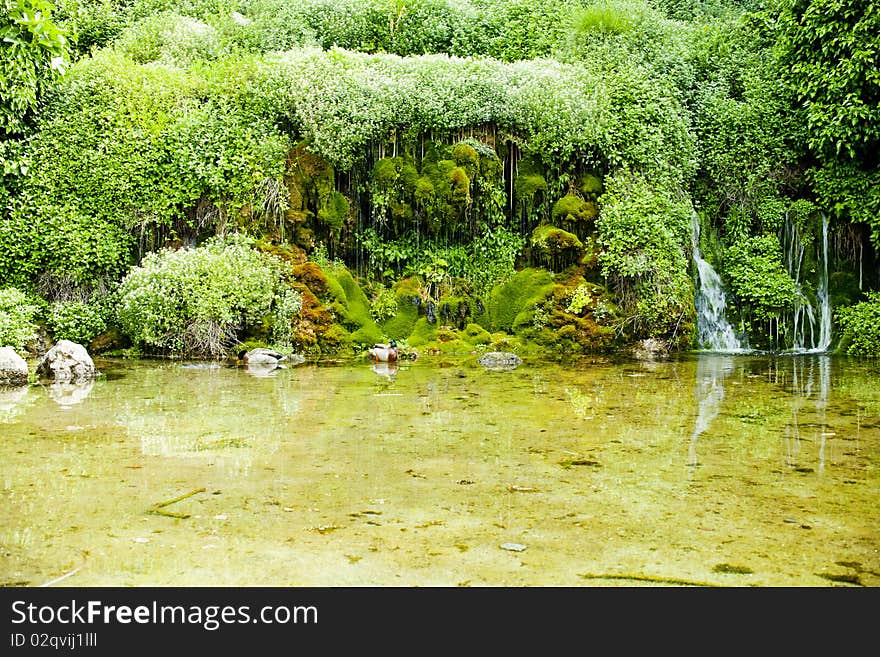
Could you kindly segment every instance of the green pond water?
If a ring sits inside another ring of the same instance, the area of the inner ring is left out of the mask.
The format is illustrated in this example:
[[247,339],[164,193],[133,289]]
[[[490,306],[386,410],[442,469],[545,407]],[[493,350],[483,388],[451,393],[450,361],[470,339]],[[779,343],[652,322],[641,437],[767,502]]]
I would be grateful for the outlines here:
[[880,586],[880,363],[815,355],[692,355],[656,362],[589,359],[554,362],[526,358],[514,371],[486,371],[472,357],[449,363],[425,357],[392,370],[364,362],[310,363],[268,373],[196,363],[96,360],[101,376],[85,387],[45,383],[0,391],[0,583],[9,586],[431,586]]

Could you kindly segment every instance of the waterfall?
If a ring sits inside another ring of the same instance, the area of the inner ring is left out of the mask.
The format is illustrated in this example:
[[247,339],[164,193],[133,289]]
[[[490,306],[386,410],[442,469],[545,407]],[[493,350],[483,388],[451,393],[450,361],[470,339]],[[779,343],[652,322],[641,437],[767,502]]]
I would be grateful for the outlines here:
[[736,335],[733,328],[725,316],[726,296],[719,275],[709,263],[703,259],[699,245],[700,233],[699,219],[695,211],[692,215],[692,256],[696,267],[695,290],[695,305],[697,313],[697,323],[699,346],[704,349],[721,352],[738,352],[747,350]]
[[792,315],[792,330],[791,351],[801,353],[821,353],[827,351],[831,343],[832,311],[828,288],[828,231],[829,223],[827,215],[822,215],[822,242],[816,253],[819,268],[816,295],[816,308],[802,291],[801,274],[804,252],[804,247],[796,225],[786,217],[783,235],[787,244],[784,251],[786,269],[794,281],[799,294]]
[[827,215],[823,214],[822,233],[823,240],[821,261],[822,265],[817,293],[817,300],[820,310],[819,342],[813,351],[824,352],[828,350],[831,340],[832,312],[828,289],[828,229],[829,223]]

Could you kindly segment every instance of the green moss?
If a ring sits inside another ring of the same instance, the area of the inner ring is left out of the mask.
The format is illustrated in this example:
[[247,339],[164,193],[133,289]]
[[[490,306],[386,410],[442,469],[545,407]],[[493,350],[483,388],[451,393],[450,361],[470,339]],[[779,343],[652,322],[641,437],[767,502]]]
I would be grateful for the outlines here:
[[557,201],[553,206],[551,213],[553,221],[558,224],[565,223],[573,225],[591,221],[595,218],[597,213],[595,204],[587,201],[583,198],[573,193],[568,193]]
[[[335,300],[344,307],[346,304],[346,294],[336,275],[330,272],[325,272],[324,275],[326,294],[330,299],[331,302]],[[323,296],[323,294],[315,290],[315,294]]]
[[460,142],[454,145],[452,153],[453,159],[459,167],[465,169],[469,177],[474,177],[479,170],[480,158],[475,148],[468,143]]
[[372,316],[369,299],[348,270],[343,267],[337,267],[333,272],[326,275],[328,286],[335,299],[331,307],[341,318],[344,327],[351,332],[350,342],[356,344],[371,344],[383,340],[383,334]]
[[409,345],[414,347],[423,346],[435,340],[437,332],[436,324],[430,324],[424,316],[417,320],[411,333],[408,338]]
[[321,334],[319,342],[322,352],[327,353],[334,353],[346,349],[351,348],[352,344],[351,335],[344,327],[338,324],[332,324]]
[[383,333],[392,339],[401,340],[408,337],[413,331],[418,320],[419,306],[416,302],[420,302],[420,297],[416,294],[395,290],[397,302],[397,309],[394,316],[387,319],[378,324]]
[[492,341],[492,335],[481,326],[470,322],[461,333],[462,339],[473,345],[489,345]]
[[434,185],[429,177],[425,176],[420,176],[416,182],[414,192],[414,198],[417,204],[424,206],[430,203],[434,200],[435,192]]
[[579,189],[585,198],[594,200],[603,192],[603,185],[601,179],[595,175],[591,174],[584,174],[579,181]]
[[[458,355],[471,353],[474,349],[472,344],[459,338],[454,338],[454,339],[436,342],[436,351],[443,355]],[[435,345],[429,345],[430,347]]]
[[509,332],[516,326],[520,326],[531,321],[537,306],[552,292],[554,284],[550,274],[546,269],[528,268],[517,273],[503,285],[497,286],[490,292],[486,308],[489,321],[489,326],[492,330]]
[[410,159],[406,159],[400,169],[400,179],[407,193],[412,194],[416,191],[418,182],[421,179],[419,173],[414,163]]
[[451,192],[450,202],[456,205],[467,205],[470,201],[470,179],[465,168],[457,166],[449,171],[447,175],[448,182]]
[[337,240],[346,220],[350,215],[350,205],[348,199],[343,195],[336,191],[332,191],[328,195],[323,205],[318,211],[318,217],[331,231]]
[[352,345],[364,347],[373,345],[377,343],[383,342],[385,338],[384,334],[379,327],[374,324],[369,326],[365,326],[358,329],[351,334],[351,341]]
[[540,192],[546,192],[549,188],[546,180],[542,175],[535,173],[519,173],[516,177],[514,183],[514,191],[515,199],[521,202],[532,203],[536,195]]
[[382,158],[377,161],[373,168],[372,175],[373,180],[379,185],[387,187],[393,185],[397,180],[399,173],[399,167],[401,163],[400,158]]
[[535,247],[549,255],[554,256],[561,255],[564,251],[582,250],[583,244],[577,236],[571,233],[551,225],[541,225],[536,227],[531,236],[531,244]]

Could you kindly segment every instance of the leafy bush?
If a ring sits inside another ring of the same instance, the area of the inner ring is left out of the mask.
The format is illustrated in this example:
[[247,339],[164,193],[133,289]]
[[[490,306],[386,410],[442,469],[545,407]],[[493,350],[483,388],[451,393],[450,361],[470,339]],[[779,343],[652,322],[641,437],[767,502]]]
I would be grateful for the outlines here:
[[880,357],[880,292],[868,292],[866,300],[851,306],[839,308],[834,312],[841,331],[840,349],[849,355]]
[[54,6],[46,0],[3,0],[0,16],[0,39],[3,43],[3,55],[0,59],[0,108],[0,138],[21,131],[25,126],[25,115],[36,109],[42,93],[51,83],[54,77],[63,73],[67,67],[69,54],[68,35],[54,21],[52,14]]
[[36,337],[38,328],[35,321],[39,312],[39,306],[31,302],[25,293],[16,288],[0,289],[0,346],[10,346],[18,350],[22,349],[29,341]]
[[623,169],[606,179],[606,192],[602,198],[602,210],[597,221],[600,243],[603,248],[599,260],[602,274],[608,278],[611,290],[618,296],[620,307],[626,317],[626,323],[631,326],[630,337],[638,339],[646,337],[674,337],[681,340],[689,339],[687,333],[680,330],[694,314],[693,287],[688,271],[690,248],[689,230],[691,211],[681,197],[677,197],[668,184],[655,187],[643,176]]
[[294,289],[285,289],[280,295],[273,313],[272,334],[273,343],[279,347],[288,348],[293,347],[294,339],[293,320],[300,312],[302,308],[302,295]]
[[[122,281],[116,294],[117,318],[120,327],[136,344],[145,345],[175,354],[220,357],[237,338],[240,331],[256,325],[271,314],[281,280],[278,261],[251,248],[248,240],[237,235],[226,239],[213,239],[201,247],[176,250],[164,249],[147,255],[139,266],[132,268]],[[284,297],[281,306],[289,311],[295,307],[295,299]]]
[[55,340],[65,339],[86,345],[96,336],[107,328],[103,310],[100,305],[92,302],[69,301],[50,303],[47,319],[48,326]]
[[388,320],[394,317],[397,311],[398,305],[398,301],[397,296],[391,288],[380,287],[376,292],[371,299],[371,313],[376,321],[381,322]]
[[768,319],[776,316],[784,310],[792,308],[795,302],[797,293],[795,282],[782,266],[782,255],[779,240],[774,234],[752,237],[732,245],[726,252],[723,271],[730,283],[731,292],[745,308],[748,314],[759,319]]
[[213,60],[221,54],[222,49],[215,30],[209,25],[197,19],[170,12],[163,12],[145,18],[128,28],[116,39],[115,48],[139,63],[157,62],[186,67],[199,60]]

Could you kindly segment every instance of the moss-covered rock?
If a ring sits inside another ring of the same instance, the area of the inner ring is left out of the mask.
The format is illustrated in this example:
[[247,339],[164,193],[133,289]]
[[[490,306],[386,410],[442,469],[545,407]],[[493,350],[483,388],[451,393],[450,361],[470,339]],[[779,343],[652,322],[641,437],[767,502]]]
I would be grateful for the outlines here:
[[536,227],[531,236],[530,241],[533,251],[545,264],[555,271],[565,267],[579,260],[583,253],[583,243],[576,235],[555,226],[545,224]]
[[392,288],[394,294],[397,301],[397,305],[394,315],[378,323],[380,330],[390,339],[401,340],[408,339],[414,330],[422,304],[421,292],[422,280],[417,277],[407,277],[396,282]]
[[466,327],[461,333],[461,338],[472,345],[489,345],[492,341],[492,336],[488,331],[478,324],[470,323]]
[[486,309],[488,322],[487,327],[494,331],[512,332],[514,328],[530,323],[538,306],[553,291],[554,283],[549,271],[538,268],[527,268],[517,273],[505,283],[492,289],[487,300]]
[[408,338],[409,345],[415,347],[421,347],[430,343],[436,339],[437,331],[437,325],[429,322],[426,317],[419,317],[415,324],[413,329]]
[[341,324],[350,332],[350,339],[353,345],[370,345],[383,340],[383,335],[372,316],[369,300],[363,290],[346,267],[338,266],[331,272],[325,272],[328,285],[328,289],[334,298],[334,304],[330,304],[340,316]]
[[551,213],[553,223],[575,230],[581,235],[585,235],[590,224],[596,217],[598,213],[598,207],[595,201],[587,200],[576,194],[570,192],[554,203]]

